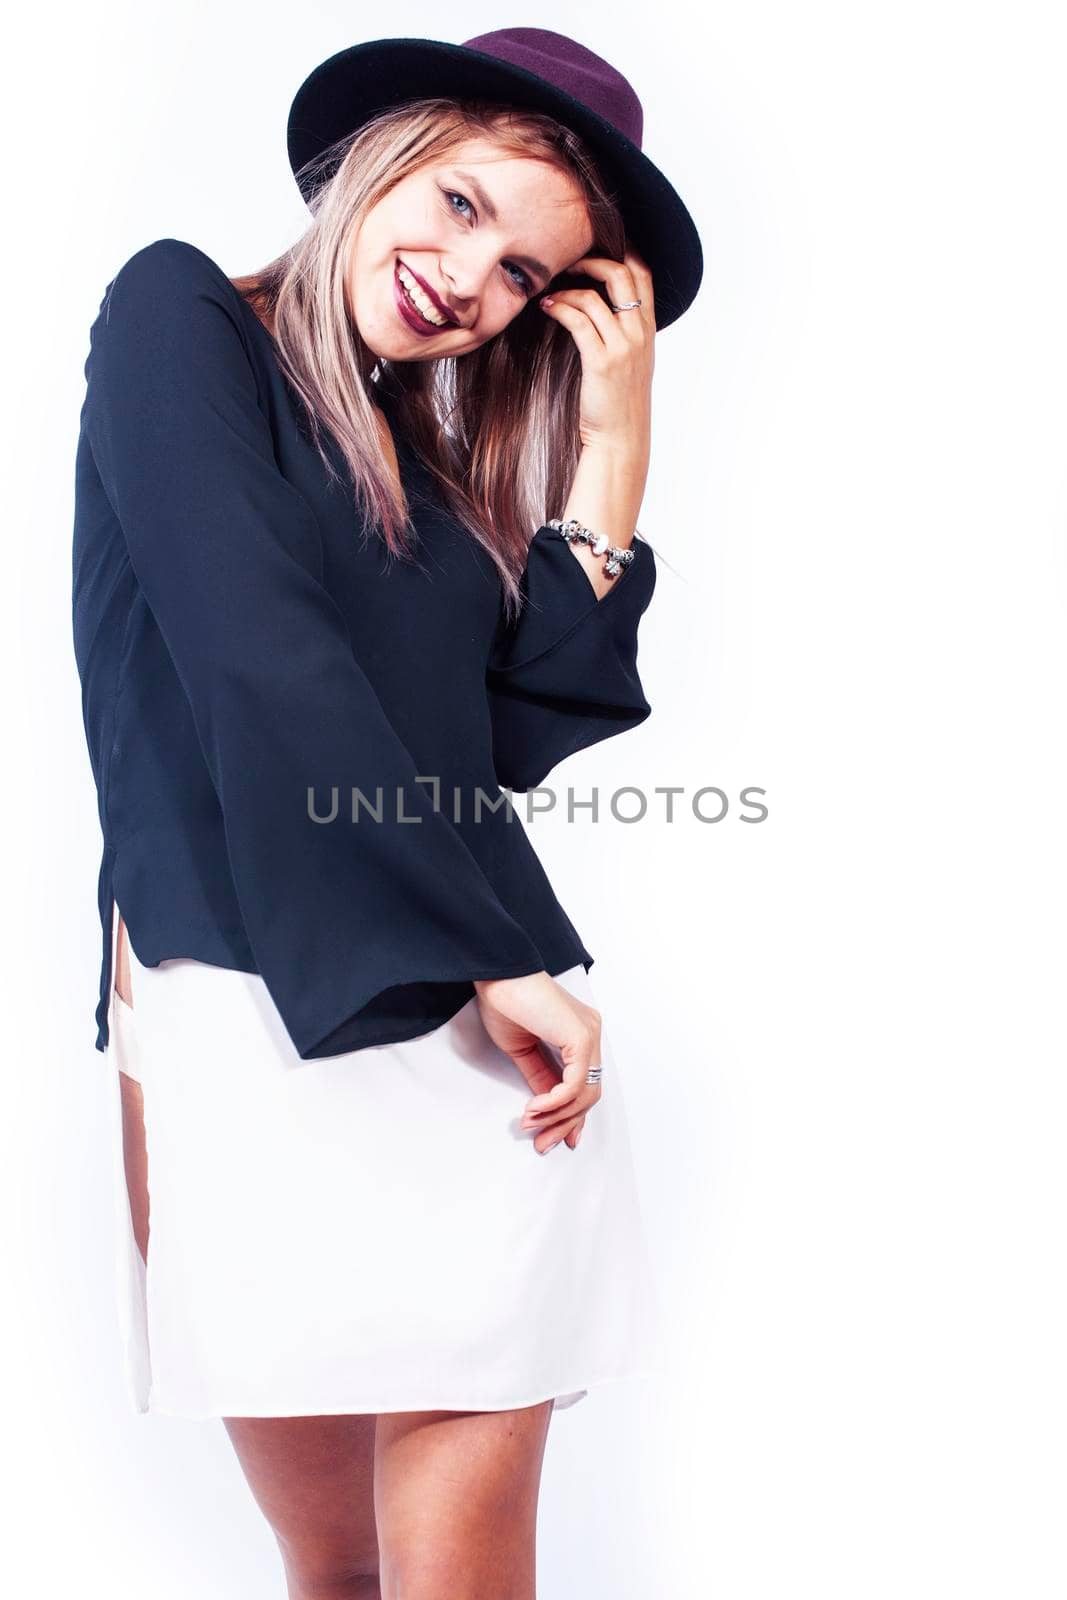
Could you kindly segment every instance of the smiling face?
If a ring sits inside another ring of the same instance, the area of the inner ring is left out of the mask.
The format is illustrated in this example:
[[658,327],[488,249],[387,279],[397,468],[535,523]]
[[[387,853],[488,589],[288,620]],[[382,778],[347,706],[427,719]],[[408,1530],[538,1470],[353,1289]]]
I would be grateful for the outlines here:
[[349,305],[361,337],[377,357],[394,362],[437,359],[469,353],[496,335],[560,272],[590,252],[594,241],[584,201],[576,182],[548,163],[506,153],[486,139],[473,139],[442,160],[435,160],[401,181],[368,212],[350,245],[346,284]]

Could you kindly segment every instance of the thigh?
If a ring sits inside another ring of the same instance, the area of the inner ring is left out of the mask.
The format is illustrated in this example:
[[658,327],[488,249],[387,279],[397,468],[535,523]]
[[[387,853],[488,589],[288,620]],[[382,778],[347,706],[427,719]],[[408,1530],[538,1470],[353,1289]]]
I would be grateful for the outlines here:
[[[122,1113],[122,1132],[125,1173],[134,1233],[142,1258],[147,1262],[149,1230],[149,1199],[143,1090],[140,1081],[119,1069]],[[133,1009],[130,967],[125,925],[116,907],[115,914],[119,919],[116,946],[116,969],[113,980],[115,1003]]]
[[339,1584],[377,1573],[378,1553],[374,1508],[375,1417],[369,1414],[296,1417],[226,1417],[222,1418],[254,1498],[276,1536],[288,1574],[307,1586]]
[[407,1600],[431,1600],[461,1594],[468,1600],[533,1600],[535,1589],[535,1535],[541,1470],[553,1404],[550,1399],[532,1406],[492,1412],[425,1411],[382,1414],[377,1418],[375,1492],[383,1598],[401,1594]]
[[116,905],[113,913],[117,919],[115,970],[113,978],[113,985],[120,999],[132,1008],[133,1004],[127,930],[124,921]]
[[143,1091],[140,1082],[119,1070],[121,1099],[124,1166],[134,1234],[142,1258],[147,1262],[150,1205],[149,1198]]

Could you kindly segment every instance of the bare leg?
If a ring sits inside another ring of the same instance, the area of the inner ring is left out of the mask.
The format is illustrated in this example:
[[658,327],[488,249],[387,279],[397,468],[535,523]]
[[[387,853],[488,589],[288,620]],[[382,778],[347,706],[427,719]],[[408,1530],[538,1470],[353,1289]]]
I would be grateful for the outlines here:
[[372,1414],[299,1417],[223,1418],[255,1500],[272,1528],[282,1555],[290,1600],[380,1600],[377,1540],[373,1501],[375,1418]]
[[133,1006],[127,932],[124,921],[116,905],[115,911],[118,921],[116,944],[116,971],[114,977],[114,987],[119,996],[129,1007]]
[[[149,1199],[147,1175],[147,1154],[142,1086],[137,1080],[120,1071],[124,1162],[135,1239],[143,1259],[147,1262],[149,1230]],[[130,967],[125,925],[116,908],[119,917],[114,988],[120,1003],[133,1008]]]
[[382,1600],[534,1600],[536,1523],[541,1470],[552,1408],[551,1399],[532,1406],[496,1412],[421,1411],[383,1414],[377,1419],[375,1497],[381,1557]]
[[120,1071],[120,1084],[125,1171],[135,1238],[142,1257],[147,1262],[149,1227],[149,1199],[147,1179],[147,1155],[144,1120],[143,1089],[139,1082]]

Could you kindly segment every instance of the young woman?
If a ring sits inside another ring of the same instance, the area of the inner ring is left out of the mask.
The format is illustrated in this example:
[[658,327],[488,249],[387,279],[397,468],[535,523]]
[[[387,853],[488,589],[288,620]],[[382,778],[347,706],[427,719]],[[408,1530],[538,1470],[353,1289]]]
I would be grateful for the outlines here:
[[121,1302],[131,1396],[139,1411],[222,1419],[281,1549],[292,1600],[328,1596],[532,1595],[540,1463],[552,1410],[653,1362],[656,1312],[616,1065],[588,975],[593,960],[548,882],[505,790],[529,791],[569,754],[639,724],[650,713],[636,669],[638,625],[656,583],[652,548],[635,533],[649,462],[654,335],[690,305],[702,276],[699,238],[681,199],[641,151],[641,107],[627,81],[596,54],[548,30],[506,29],[457,46],[422,40],[371,41],[329,59],[305,80],[289,114],[289,157],[314,219],[301,240],[263,271],[232,280],[197,246],[165,237],[136,252],[110,281],[92,331],[78,455],[74,560],[75,644],[104,838],[98,893],[104,940],[96,1047],[113,1055]]

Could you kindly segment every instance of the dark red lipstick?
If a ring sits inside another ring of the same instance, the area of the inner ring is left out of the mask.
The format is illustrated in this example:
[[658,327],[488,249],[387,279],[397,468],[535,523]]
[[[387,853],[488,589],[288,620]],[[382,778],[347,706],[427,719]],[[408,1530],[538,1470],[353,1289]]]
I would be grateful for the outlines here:
[[394,269],[394,292],[398,309],[405,321],[414,331],[427,337],[433,334],[439,334],[458,325],[447,310],[441,305],[439,297],[426,285],[423,279],[404,263],[405,268],[416,280],[433,303],[449,320],[447,324],[438,326],[426,320],[408,297],[399,276],[399,260]]

